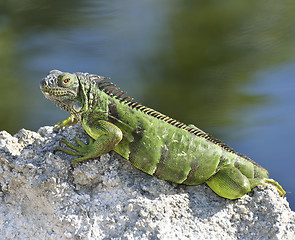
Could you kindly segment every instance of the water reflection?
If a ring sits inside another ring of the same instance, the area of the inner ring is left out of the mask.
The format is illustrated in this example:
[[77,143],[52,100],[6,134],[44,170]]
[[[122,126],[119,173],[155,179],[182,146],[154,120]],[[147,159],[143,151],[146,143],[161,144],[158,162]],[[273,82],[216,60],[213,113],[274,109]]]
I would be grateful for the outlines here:
[[169,47],[160,46],[156,49],[154,57],[150,60],[149,65],[153,70],[153,75],[147,73],[146,82],[152,82],[145,96],[146,102],[150,102],[158,108],[163,109],[171,115],[186,122],[197,122],[199,126],[203,126],[207,128],[223,125],[231,125],[240,123],[242,119],[233,118],[233,111],[237,110],[246,105],[253,104],[258,104],[265,100],[264,96],[251,94],[243,92],[243,86],[253,80],[257,71],[269,68],[289,59],[293,54],[294,36],[290,33],[294,32],[294,21],[291,16],[291,9],[278,4],[266,7],[261,1],[230,1],[224,2],[188,1],[184,4],[180,4],[170,15],[168,28],[171,32],[165,42]]

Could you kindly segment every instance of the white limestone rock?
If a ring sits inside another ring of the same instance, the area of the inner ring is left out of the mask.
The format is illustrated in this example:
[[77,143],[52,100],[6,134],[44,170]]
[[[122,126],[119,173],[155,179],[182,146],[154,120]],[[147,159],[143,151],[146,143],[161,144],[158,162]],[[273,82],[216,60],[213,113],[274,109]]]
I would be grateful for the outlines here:
[[204,184],[197,186],[181,186],[160,180],[136,169],[126,160],[112,152],[97,159],[86,161],[73,167],[69,163],[75,157],[59,152],[53,155],[53,149],[59,144],[58,140],[63,137],[72,141],[75,136],[86,142],[87,136],[78,124],[55,133],[52,127],[43,127],[39,129],[38,133],[22,129],[14,137],[4,131],[0,132],[0,223],[0,239],[183,239],[295,239],[295,213],[290,210],[288,202],[279,196],[274,188],[259,186],[251,193],[237,200],[227,200],[216,195]]

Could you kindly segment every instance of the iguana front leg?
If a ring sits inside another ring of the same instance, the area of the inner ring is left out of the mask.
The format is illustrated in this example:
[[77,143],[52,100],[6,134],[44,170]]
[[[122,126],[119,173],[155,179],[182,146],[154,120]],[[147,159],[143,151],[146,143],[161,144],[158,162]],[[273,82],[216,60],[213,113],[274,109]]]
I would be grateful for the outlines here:
[[110,151],[121,141],[123,136],[122,131],[118,127],[111,123],[103,120],[92,119],[91,123],[86,120],[82,121],[82,125],[86,131],[93,139],[90,140],[89,144],[85,144],[80,141],[76,138],[75,140],[78,145],[77,147],[64,139],[61,139],[61,142],[67,145],[71,150],[61,147],[57,147],[54,152],[61,151],[71,155],[78,156],[82,156],[75,159],[70,163],[73,164],[92,158],[98,157]]
[[57,132],[63,127],[70,126],[77,123],[77,121],[71,114],[71,116],[63,121],[58,123],[54,128],[54,131]]

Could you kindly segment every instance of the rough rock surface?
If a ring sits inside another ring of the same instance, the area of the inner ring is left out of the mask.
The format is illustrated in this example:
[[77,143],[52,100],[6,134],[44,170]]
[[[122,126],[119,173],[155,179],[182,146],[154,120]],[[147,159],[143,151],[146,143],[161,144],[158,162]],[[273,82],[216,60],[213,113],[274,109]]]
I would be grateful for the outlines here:
[[70,161],[74,157],[60,152],[53,154],[53,150],[58,144],[58,140],[62,137],[72,140],[77,137],[86,141],[87,137],[81,127],[76,126],[64,129],[58,133],[53,133],[53,127],[43,127],[39,129],[38,133],[22,129],[14,137],[3,130],[0,134],[0,239],[224,239],[295,239],[295,213],[290,210],[288,202],[279,196],[273,187],[258,187],[251,193],[235,201],[227,200],[217,196],[204,184],[197,186],[177,186],[148,175],[136,169],[126,160],[114,153],[107,154],[98,159],[86,161],[71,168]]

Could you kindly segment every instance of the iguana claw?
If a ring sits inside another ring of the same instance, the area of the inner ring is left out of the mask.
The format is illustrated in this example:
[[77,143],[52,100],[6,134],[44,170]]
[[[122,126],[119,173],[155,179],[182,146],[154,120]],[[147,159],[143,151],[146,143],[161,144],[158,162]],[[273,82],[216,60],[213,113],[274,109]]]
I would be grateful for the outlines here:
[[[53,150],[55,154],[58,150],[59,151],[66,153],[70,155],[77,156],[81,156],[80,158],[74,159],[71,163],[72,165],[78,162],[85,160],[89,158],[89,152],[91,152],[92,147],[94,140],[91,138],[89,142],[89,144],[85,144],[76,138],[74,139],[78,146],[75,145],[63,138],[61,138],[59,142],[62,143],[64,143],[66,146],[70,148],[70,149],[65,148],[61,147],[57,147]],[[70,150],[71,149],[73,150]]]

